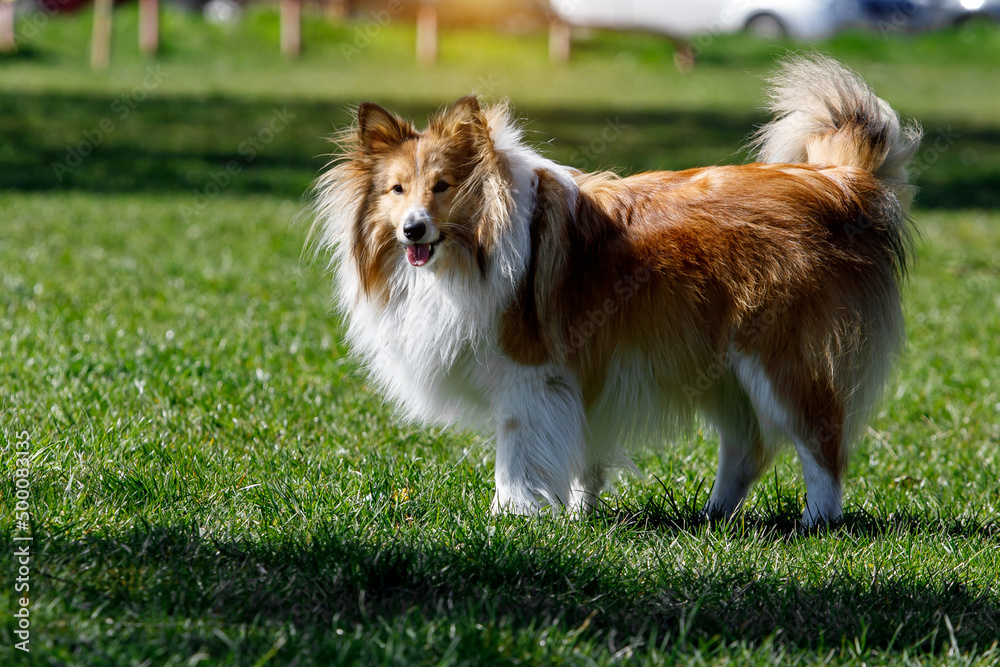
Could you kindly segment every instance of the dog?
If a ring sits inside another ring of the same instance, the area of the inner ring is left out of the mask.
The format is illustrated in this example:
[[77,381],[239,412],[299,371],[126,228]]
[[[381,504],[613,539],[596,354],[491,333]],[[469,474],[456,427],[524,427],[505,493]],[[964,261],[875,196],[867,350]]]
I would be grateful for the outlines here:
[[319,253],[329,253],[348,343],[382,393],[409,419],[436,424],[453,424],[495,434],[495,513],[528,514],[563,508],[582,515],[594,510],[611,473],[626,465],[634,447],[665,442],[689,429],[700,415],[719,433],[718,472],[703,514],[714,519],[734,515],[782,443],[791,441],[800,457],[807,494],[801,522],[806,527],[842,520],[842,488],[851,445],[868,422],[905,338],[900,294],[912,250],[909,208],[914,193],[905,168],[921,143],[920,125],[906,124],[859,76],[824,56],[786,59],[772,80],[768,107],[775,117],[750,138],[755,163],[636,174],[586,173],[554,162],[527,145],[507,103],[483,106],[475,96],[463,97],[431,119],[425,130],[370,102],[357,107],[355,124],[339,136],[337,157],[315,183],[315,221],[309,240]]

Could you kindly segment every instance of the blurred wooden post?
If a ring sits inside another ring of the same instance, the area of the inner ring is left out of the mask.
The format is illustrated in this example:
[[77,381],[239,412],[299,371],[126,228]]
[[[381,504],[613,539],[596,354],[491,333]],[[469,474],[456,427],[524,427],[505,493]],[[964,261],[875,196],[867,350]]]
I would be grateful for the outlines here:
[[423,65],[432,65],[436,62],[438,42],[437,31],[437,15],[436,8],[430,5],[422,4],[418,9],[416,26],[417,62]]
[[348,9],[346,0],[326,0],[325,6],[326,12],[325,11],[327,20],[341,21],[347,18],[348,14]]
[[549,38],[549,53],[550,61],[555,62],[563,63],[568,61],[570,57],[571,45],[571,29],[568,24],[558,19],[554,19],[550,23]]
[[686,39],[668,36],[675,49],[674,58],[675,65],[680,72],[687,72],[693,69],[696,63],[696,54],[691,42]]
[[280,24],[281,42],[281,50],[284,55],[290,57],[297,57],[301,51],[301,0],[281,0]]
[[17,50],[17,46],[15,32],[15,9],[13,0],[0,0],[0,53],[12,53]]
[[158,51],[159,39],[159,9],[158,0],[139,0],[139,47],[141,52],[147,55],[153,55]]
[[91,46],[91,68],[96,69],[105,69],[109,66],[110,60],[113,0],[95,0],[94,9],[94,19]]

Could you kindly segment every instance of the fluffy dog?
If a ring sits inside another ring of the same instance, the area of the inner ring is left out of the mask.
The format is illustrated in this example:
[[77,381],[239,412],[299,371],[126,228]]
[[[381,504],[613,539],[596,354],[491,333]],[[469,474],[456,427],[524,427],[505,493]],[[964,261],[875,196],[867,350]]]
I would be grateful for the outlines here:
[[429,423],[457,424],[496,433],[494,512],[532,513],[563,505],[581,513],[592,509],[612,470],[626,463],[631,447],[660,443],[689,427],[699,414],[717,429],[720,439],[718,472],[705,512],[714,518],[734,514],[782,442],[792,441],[800,458],[808,494],[802,522],[809,526],[842,518],[842,486],[851,446],[878,401],[904,336],[899,293],[911,247],[907,211],[912,197],[905,166],[920,144],[919,126],[901,126],[898,115],[855,74],[829,59],[815,57],[787,60],[773,81],[769,108],[776,116],[752,138],[757,163],[622,176],[583,172],[557,164],[526,145],[505,104],[483,108],[475,97],[464,97],[432,119],[424,131],[371,102],[358,106],[356,125],[341,136],[339,157],[316,184],[315,245],[331,252],[338,302],[347,322],[347,339],[382,392],[409,418]]

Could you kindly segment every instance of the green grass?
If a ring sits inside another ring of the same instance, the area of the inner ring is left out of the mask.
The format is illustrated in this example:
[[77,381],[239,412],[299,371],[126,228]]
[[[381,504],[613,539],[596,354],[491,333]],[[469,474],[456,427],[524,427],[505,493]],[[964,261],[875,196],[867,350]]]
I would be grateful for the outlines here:
[[[544,39],[462,31],[443,35],[441,66],[423,70],[412,65],[412,36],[405,26],[388,26],[348,64],[337,40],[352,40],[357,24],[306,23],[306,54],[295,64],[278,59],[275,15],[258,11],[232,29],[214,28],[179,14],[165,14],[165,54],[155,62],[135,54],[133,9],[118,10],[113,68],[97,75],[85,68],[89,15],[53,19],[13,57],[0,59],[0,428],[3,432],[0,537],[5,555],[15,549],[13,444],[22,430],[30,433],[32,497],[31,656],[14,651],[14,561],[0,569],[0,662],[62,665],[315,664],[746,664],[1000,664],[1000,378],[1000,123],[996,63],[1000,35],[984,26],[897,41],[852,33],[817,46],[861,70],[898,109],[923,121],[929,140],[920,154],[919,256],[905,302],[911,342],[881,411],[851,461],[843,527],[815,536],[796,532],[804,488],[795,458],[788,452],[755,490],[742,522],[708,526],[693,519],[713,479],[716,440],[707,432],[638,462],[647,477],[622,479],[595,520],[491,518],[492,456],[488,440],[474,435],[398,423],[347,356],[323,268],[303,262],[302,194],[325,161],[325,136],[347,121],[347,105],[372,98],[419,117],[472,88],[512,99],[549,155],[588,168],[642,169],[740,161],[739,143],[760,121],[761,78],[791,45],[766,46],[738,36],[714,39],[691,74],[672,69],[670,47],[654,37],[603,34],[579,44],[571,65],[546,64]],[[53,170],[106,119],[115,125],[72,170]],[[605,145],[591,143],[610,122],[622,131]],[[163,81],[136,98],[150,70]],[[268,135],[278,111],[285,127]],[[241,144],[258,140],[252,158]]]

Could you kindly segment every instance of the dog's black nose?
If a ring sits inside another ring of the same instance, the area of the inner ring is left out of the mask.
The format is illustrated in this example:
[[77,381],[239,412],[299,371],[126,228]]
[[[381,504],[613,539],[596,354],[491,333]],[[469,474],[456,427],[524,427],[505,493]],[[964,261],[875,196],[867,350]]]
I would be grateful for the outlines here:
[[403,233],[406,238],[410,240],[416,240],[422,238],[426,232],[426,223],[417,221],[419,222],[409,222],[404,225],[403,229]]

